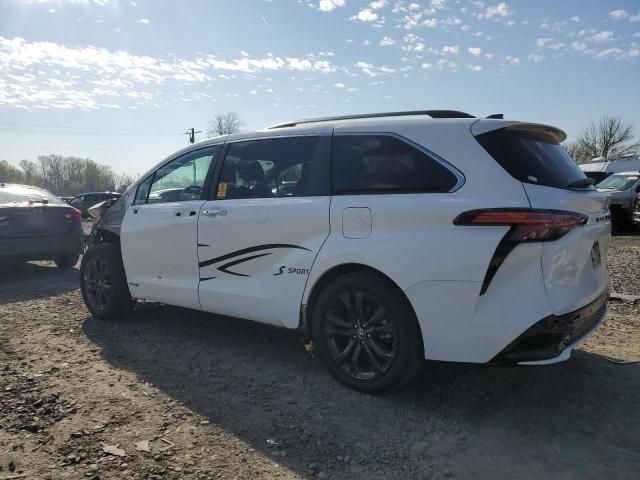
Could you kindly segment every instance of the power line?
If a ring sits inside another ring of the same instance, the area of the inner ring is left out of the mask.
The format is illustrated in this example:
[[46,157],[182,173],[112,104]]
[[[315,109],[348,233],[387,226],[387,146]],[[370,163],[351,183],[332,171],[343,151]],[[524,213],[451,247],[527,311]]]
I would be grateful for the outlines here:
[[82,131],[93,130],[107,132],[105,131],[114,132],[148,132],[152,131],[158,133],[176,133],[176,130],[172,129],[152,129],[130,128],[109,128],[91,127],[81,126],[59,125],[34,124],[32,125],[20,124],[8,122],[0,122],[0,125],[3,125],[11,127],[16,127],[20,129],[42,128],[58,130],[78,130]]
[[55,151],[58,150],[112,150],[116,151],[123,150],[160,150],[171,151],[176,147],[160,147],[156,146],[150,147],[132,147],[128,146],[118,147],[91,147],[73,146],[75,147],[67,146],[62,147],[58,146],[53,146],[41,147],[26,145],[2,145],[3,149],[22,149],[45,150]]
[[3,133],[15,135],[54,135],[77,136],[82,136],[86,137],[97,136],[128,137],[140,137],[157,136],[166,137],[174,135],[183,135],[180,133],[173,132],[171,133],[141,133],[125,132],[121,133],[113,132],[78,132],[72,131],[68,132],[60,131],[25,131],[7,130],[0,127],[0,133]]

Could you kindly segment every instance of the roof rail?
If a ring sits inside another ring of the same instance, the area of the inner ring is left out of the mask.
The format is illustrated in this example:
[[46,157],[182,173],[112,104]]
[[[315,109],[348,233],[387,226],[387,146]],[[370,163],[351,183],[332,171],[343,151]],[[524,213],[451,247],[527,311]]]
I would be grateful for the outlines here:
[[476,118],[468,113],[451,110],[419,110],[417,111],[408,111],[388,112],[364,114],[338,116],[311,118],[282,123],[268,127],[268,129],[272,129],[292,127],[302,124],[323,122],[328,121],[363,119],[388,117],[425,115],[434,118]]

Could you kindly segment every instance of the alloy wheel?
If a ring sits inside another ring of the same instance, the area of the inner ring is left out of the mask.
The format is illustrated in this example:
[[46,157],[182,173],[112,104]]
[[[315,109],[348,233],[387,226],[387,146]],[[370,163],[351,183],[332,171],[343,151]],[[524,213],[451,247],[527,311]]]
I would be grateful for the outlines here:
[[112,294],[112,285],[108,267],[105,261],[96,257],[90,259],[84,274],[84,281],[86,288],[86,294],[93,307],[99,310],[104,310],[109,304]]
[[332,360],[344,371],[352,377],[361,380],[374,380],[385,374],[391,367],[398,355],[398,333],[396,324],[386,308],[374,297],[360,290],[349,290],[338,295],[327,310],[324,326],[325,339],[327,343]]

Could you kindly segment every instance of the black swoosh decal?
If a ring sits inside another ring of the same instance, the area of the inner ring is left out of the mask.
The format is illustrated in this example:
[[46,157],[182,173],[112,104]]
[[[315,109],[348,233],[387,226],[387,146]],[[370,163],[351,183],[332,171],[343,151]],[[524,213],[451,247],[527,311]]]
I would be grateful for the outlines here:
[[251,247],[236,251],[225,255],[201,262],[198,263],[200,268],[214,264],[235,257],[249,253],[264,250],[280,248],[288,248],[301,249],[311,251],[307,248],[295,245],[289,244],[267,244],[258,246]]
[[227,270],[228,268],[245,262],[253,259],[266,256],[271,255],[271,252],[267,253],[263,253],[247,257],[227,263],[217,268],[220,271],[233,275],[246,277],[250,277],[250,275],[243,274],[234,272]]
[[211,245],[206,244],[202,244],[198,243],[197,246],[200,247],[208,247]]
[[212,277],[208,277],[200,278],[200,281],[205,281],[217,278],[214,276]]

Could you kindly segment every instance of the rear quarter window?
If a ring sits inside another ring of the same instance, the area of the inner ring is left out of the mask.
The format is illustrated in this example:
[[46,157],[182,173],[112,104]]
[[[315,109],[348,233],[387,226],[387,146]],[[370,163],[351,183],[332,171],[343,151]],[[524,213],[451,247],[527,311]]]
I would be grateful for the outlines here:
[[355,135],[342,134],[334,136],[332,159],[332,181],[334,193],[341,194],[425,192],[450,192],[458,182],[457,176],[445,166],[422,151],[400,139],[389,135],[361,134]]
[[533,131],[504,128],[476,136],[475,138],[488,153],[514,178],[522,182],[532,184],[563,189],[567,189],[571,184],[586,177],[576,163],[558,143],[552,135]]

